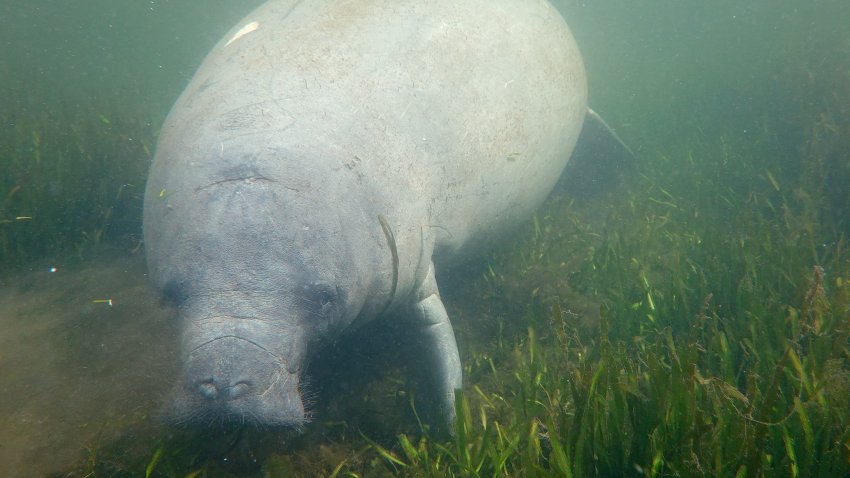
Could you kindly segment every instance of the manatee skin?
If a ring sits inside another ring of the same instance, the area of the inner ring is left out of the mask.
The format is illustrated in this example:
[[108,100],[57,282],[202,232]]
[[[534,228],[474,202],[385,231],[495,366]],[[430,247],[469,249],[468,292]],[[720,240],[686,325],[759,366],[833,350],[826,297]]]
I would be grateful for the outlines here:
[[308,418],[302,398],[302,374],[311,356],[349,328],[388,313],[407,316],[424,343],[435,396],[447,420],[454,418],[454,393],[461,385],[461,367],[454,336],[437,288],[434,269],[442,269],[485,247],[530,215],[549,193],[569,158],[581,128],[586,109],[586,80],[580,53],[561,15],[544,0],[284,0],[267,2],[245,18],[214,47],[172,109],[163,128],[147,185],[144,213],[144,236],[149,269],[154,284],[174,306],[182,328],[183,377],[175,388],[169,409],[174,423],[249,423],[300,428]]

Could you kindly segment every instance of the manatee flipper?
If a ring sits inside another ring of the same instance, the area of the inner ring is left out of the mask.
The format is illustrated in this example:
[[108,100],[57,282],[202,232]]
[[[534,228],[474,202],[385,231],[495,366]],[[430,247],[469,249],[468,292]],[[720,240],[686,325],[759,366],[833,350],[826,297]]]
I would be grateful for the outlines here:
[[591,108],[588,107],[581,132],[570,160],[567,164],[556,188],[567,191],[570,195],[580,198],[588,198],[616,185],[620,176],[636,162],[635,156],[631,150],[608,124]]
[[438,397],[440,409],[451,430],[455,417],[455,390],[462,388],[462,374],[460,358],[453,330],[447,313],[438,291],[433,264],[431,264],[426,277],[416,294],[416,301],[412,306],[416,329],[415,338],[420,341],[431,382],[431,386],[435,387],[435,396]]

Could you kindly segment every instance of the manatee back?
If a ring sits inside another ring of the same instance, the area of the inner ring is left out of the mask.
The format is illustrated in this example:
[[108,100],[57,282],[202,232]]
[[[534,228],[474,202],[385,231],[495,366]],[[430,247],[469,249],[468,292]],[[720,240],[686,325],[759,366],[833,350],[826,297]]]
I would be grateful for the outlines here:
[[544,0],[307,0],[268,2],[245,18],[213,50],[173,109],[160,141],[157,161],[184,162],[183,168],[216,169],[218,153],[251,144],[280,152],[280,161],[262,165],[265,177],[301,177],[325,197],[347,197],[355,187],[369,218],[379,212],[399,227],[398,236],[427,227],[433,236],[438,260],[448,260],[494,238],[531,214],[551,190],[569,157],[579,133],[586,108],[586,76],[578,49],[561,15]]

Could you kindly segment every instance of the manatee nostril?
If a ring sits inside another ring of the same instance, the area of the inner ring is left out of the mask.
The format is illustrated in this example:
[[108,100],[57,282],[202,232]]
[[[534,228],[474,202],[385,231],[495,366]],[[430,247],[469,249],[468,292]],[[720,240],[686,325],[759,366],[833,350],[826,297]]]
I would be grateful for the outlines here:
[[198,386],[198,391],[200,395],[209,400],[213,400],[217,398],[218,394],[218,390],[214,384],[211,380],[207,380],[199,383]]
[[248,393],[251,387],[250,382],[241,381],[229,388],[229,397],[231,400],[236,399]]

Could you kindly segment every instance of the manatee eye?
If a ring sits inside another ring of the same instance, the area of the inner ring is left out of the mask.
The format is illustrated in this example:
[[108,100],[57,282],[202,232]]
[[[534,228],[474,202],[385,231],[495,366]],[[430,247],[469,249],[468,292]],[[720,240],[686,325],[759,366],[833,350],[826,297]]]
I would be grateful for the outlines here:
[[184,282],[175,280],[169,280],[163,288],[161,298],[162,303],[165,304],[176,307],[181,305],[188,297],[188,288]]
[[332,312],[337,300],[337,293],[336,288],[325,282],[315,282],[305,286],[305,300],[315,314],[326,317]]

